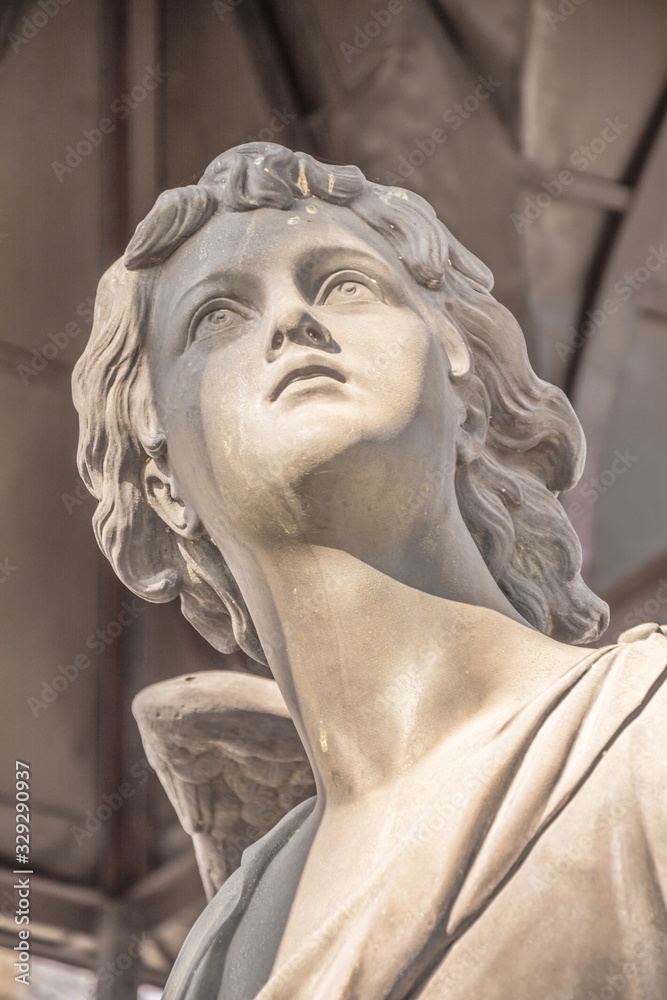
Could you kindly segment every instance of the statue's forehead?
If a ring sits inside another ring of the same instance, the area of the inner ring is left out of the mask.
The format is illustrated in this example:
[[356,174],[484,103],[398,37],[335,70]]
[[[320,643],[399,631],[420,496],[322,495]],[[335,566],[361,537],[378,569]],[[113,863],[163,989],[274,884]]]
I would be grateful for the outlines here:
[[162,269],[170,279],[190,279],[195,275],[202,276],[210,269],[219,273],[262,270],[271,265],[278,267],[313,253],[320,257],[344,248],[367,252],[391,265],[397,263],[397,257],[383,238],[349,208],[311,198],[297,203],[288,210],[266,207],[240,212],[219,211],[197,232],[190,237],[166,262]]

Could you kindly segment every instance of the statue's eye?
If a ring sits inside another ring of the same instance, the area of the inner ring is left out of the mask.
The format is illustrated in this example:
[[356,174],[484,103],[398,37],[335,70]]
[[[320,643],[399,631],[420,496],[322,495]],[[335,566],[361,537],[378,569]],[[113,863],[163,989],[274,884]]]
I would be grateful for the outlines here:
[[227,328],[240,318],[232,309],[221,308],[213,311],[202,318],[198,325],[198,329],[202,328],[213,331]]
[[190,341],[216,335],[224,336],[237,333],[247,322],[248,318],[241,309],[236,307],[229,303],[222,302],[198,314],[192,323]]
[[316,304],[337,306],[339,305],[369,303],[382,301],[382,296],[378,285],[376,281],[358,272],[346,272],[331,276],[324,284],[317,295]]

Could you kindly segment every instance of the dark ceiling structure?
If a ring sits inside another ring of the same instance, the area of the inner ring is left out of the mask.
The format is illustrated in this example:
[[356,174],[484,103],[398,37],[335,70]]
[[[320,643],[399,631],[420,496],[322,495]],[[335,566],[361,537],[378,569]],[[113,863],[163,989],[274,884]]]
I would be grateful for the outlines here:
[[[5,197],[0,211],[2,507],[0,534],[0,607],[3,672],[0,909],[0,945],[15,946],[14,759],[30,762],[33,951],[97,972],[99,999],[136,1000],[138,982],[163,983],[184,936],[205,901],[191,846],[145,757],[129,707],[135,694],[151,682],[197,670],[245,668],[244,656],[216,654],[184,620],[177,605],[149,606],[122,589],[96,548],[90,524],[93,508],[75,466],[77,426],[69,391],[70,372],[89,332],[96,284],[163,188],[195,182],[217,152],[252,139],[280,142],[331,162],[356,164],[374,181],[407,187],[427,197],[448,227],[494,270],[497,296],[520,320],[535,370],[567,391],[587,432],[588,456],[582,483],[563,500],[582,541],[586,581],[612,604],[612,624],[605,643],[633,624],[667,617],[667,465],[665,458],[667,343],[667,5],[661,0],[383,0],[373,5],[349,0],[43,0],[5,4],[1,13],[0,114],[4,135],[0,181]],[[121,977],[100,973],[136,936],[141,940],[140,956]],[[0,1000],[14,996],[0,979]]]

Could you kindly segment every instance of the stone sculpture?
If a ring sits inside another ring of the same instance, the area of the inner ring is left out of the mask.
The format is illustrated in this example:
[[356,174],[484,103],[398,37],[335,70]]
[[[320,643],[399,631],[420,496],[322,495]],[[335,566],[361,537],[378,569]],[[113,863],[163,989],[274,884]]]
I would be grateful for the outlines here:
[[[165,1000],[470,1000],[588,1000],[592,997],[663,998],[667,992],[664,711],[667,639],[657,625],[638,626],[613,646],[583,650],[606,626],[606,607],[581,582],[579,543],[556,498],[582,472],[582,431],[565,396],[532,372],[517,322],[491,295],[492,274],[451,235],[417,194],[369,183],[355,167],[329,166],[271,143],[233,148],[210,164],[199,184],[165,192],[100,284],[93,333],[74,375],[75,399],[81,420],[80,469],[98,504],[94,523],[98,541],[127,587],[152,602],[180,597],[184,614],[218,650],[244,649],[266,677],[197,674],[140,694],[136,710],[150,754],[197,845],[210,891],[224,880],[182,949],[165,992]],[[225,843],[258,835],[289,807],[286,816],[244,854],[240,868]],[[310,798],[306,754],[316,789]]]

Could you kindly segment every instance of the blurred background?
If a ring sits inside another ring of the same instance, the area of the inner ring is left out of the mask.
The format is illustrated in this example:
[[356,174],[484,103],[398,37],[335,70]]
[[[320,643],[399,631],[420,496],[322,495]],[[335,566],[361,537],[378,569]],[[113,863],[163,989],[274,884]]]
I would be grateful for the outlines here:
[[[589,445],[582,484],[563,500],[582,541],[585,579],[613,608],[607,643],[639,621],[667,621],[667,471],[664,428],[667,421],[667,4],[662,0],[381,0],[150,0],[5,0],[0,9],[0,191],[0,432],[1,436],[0,605],[3,683],[0,800],[0,999],[147,1000],[156,996],[204,899],[191,847],[145,758],[129,706],[134,694],[151,682],[187,672],[244,665],[214,652],[181,617],[178,605],[147,606],[123,589],[96,548],[90,523],[94,507],[75,466],[77,424],[68,389],[72,367],[89,334],[96,284],[162,189],[195,182],[216,153],[250,139],[276,141],[333,162],[357,164],[373,181],[407,187],[427,197],[447,226],[495,272],[497,297],[518,316],[538,375],[565,388],[582,420]],[[31,765],[31,986],[16,984],[15,767],[15,759]]]

